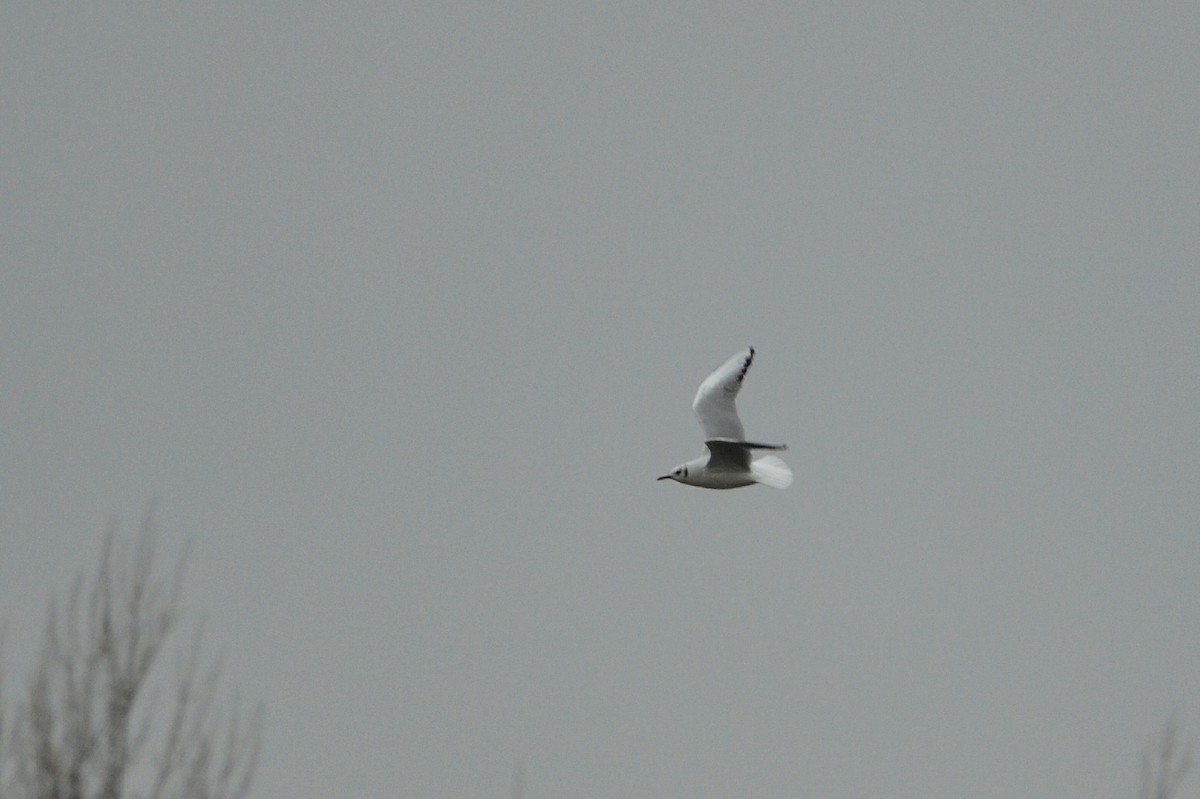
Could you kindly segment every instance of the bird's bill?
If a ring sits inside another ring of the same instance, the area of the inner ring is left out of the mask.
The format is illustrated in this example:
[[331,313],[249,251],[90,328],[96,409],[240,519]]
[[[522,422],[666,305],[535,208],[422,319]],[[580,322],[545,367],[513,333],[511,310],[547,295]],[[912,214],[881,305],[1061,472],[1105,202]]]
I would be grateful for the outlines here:
[[667,474],[669,475],[665,475],[655,478],[659,481],[667,479],[671,479],[671,475]]

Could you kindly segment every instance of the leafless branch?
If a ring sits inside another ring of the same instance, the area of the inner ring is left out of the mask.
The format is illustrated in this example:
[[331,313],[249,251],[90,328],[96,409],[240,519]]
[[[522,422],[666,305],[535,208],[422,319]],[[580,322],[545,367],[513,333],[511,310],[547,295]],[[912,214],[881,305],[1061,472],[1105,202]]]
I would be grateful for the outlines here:
[[1173,712],[1158,733],[1153,736],[1143,751],[1138,799],[1172,799],[1191,767],[1194,746],[1191,742],[1181,743],[1177,712]]
[[[256,762],[261,726],[260,710],[245,727],[239,725],[235,708],[225,718],[215,707],[219,667],[202,668],[200,632],[194,636],[185,667],[174,681],[169,715],[158,719],[149,689],[164,648],[179,624],[184,557],[167,580],[156,569],[154,528],[149,512],[132,547],[122,545],[113,526],[106,532],[96,573],[75,580],[63,605],[51,602],[41,654],[29,682],[27,696],[9,720],[0,714],[0,794],[9,799],[120,799],[134,796],[155,799],[241,799],[247,794]],[[163,741],[153,755],[145,753],[151,738]],[[141,790],[128,787],[133,778],[149,783]]]

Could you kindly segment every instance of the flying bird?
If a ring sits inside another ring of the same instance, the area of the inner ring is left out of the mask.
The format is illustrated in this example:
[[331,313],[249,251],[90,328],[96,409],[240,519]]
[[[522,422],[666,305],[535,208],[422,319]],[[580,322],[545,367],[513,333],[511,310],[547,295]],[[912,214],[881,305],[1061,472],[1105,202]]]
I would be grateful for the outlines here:
[[733,356],[703,381],[694,399],[692,407],[704,431],[708,454],[679,465],[658,480],[670,479],[687,485],[715,489],[729,489],[761,483],[776,488],[786,488],[792,483],[793,475],[787,465],[777,456],[767,455],[751,461],[751,450],[786,450],[786,445],[749,442],[745,440],[743,428],[735,406],[735,399],[756,353],[751,347]]

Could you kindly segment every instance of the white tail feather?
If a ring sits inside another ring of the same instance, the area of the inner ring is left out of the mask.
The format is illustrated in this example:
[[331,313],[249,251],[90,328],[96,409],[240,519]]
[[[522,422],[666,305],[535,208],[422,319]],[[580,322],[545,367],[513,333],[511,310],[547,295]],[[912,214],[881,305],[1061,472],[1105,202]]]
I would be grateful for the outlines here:
[[756,481],[774,488],[783,489],[791,485],[793,481],[793,474],[787,465],[778,456],[768,455],[753,461],[750,466],[751,471]]

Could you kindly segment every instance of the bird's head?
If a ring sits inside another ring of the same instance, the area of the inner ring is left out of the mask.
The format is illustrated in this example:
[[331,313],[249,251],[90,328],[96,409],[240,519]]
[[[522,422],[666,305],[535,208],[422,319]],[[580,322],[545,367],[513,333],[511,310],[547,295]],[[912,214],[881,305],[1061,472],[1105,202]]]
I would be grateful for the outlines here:
[[685,481],[689,473],[688,464],[681,464],[668,473],[657,478],[657,480],[664,480],[669,479],[681,482]]

